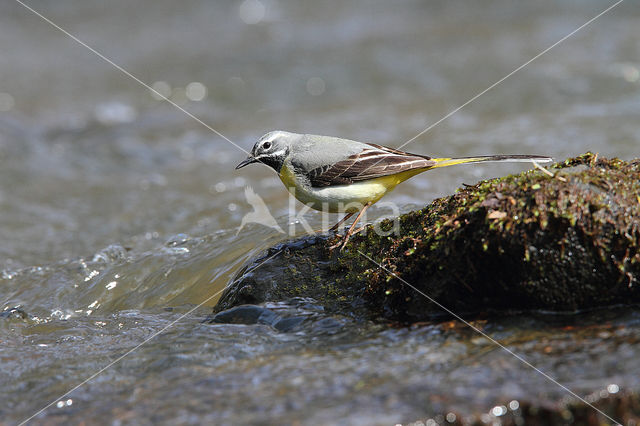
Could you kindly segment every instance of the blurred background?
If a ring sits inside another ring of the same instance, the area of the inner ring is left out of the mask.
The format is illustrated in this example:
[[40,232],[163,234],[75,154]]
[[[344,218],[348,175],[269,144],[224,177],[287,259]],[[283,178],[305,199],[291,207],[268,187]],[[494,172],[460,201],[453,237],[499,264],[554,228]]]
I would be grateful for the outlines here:
[[[263,198],[283,227],[287,225],[288,196],[277,177],[265,167],[234,168],[247,154],[158,97],[18,3],[10,0],[0,3],[0,292],[5,310],[17,306],[24,312],[2,327],[4,377],[17,384],[8,391],[38,394],[28,401],[11,396],[3,409],[19,419],[102,364],[116,350],[126,350],[156,329],[223,288],[246,261],[285,237],[273,230],[252,224],[236,235],[242,216],[252,210],[243,196],[248,184]],[[29,5],[247,150],[265,132],[276,129],[337,136],[398,147],[611,5],[601,1],[525,2],[495,0],[478,3],[438,1],[359,1],[332,3],[280,0],[209,1],[131,0],[124,1],[30,0]],[[545,154],[560,160],[589,151],[629,159],[637,157],[640,138],[640,7],[628,0],[609,12],[402,149],[423,154],[449,156],[502,153]],[[407,181],[386,198],[406,211],[453,192],[461,184],[525,170],[523,165],[489,165],[438,170]],[[174,332],[191,342],[182,347],[192,356],[210,330],[193,331],[193,320]],[[45,380],[69,368],[65,360],[72,353],[84,352],[89,344],[96,349],[95,358],[75,360],[75,374],[61,381]],[[153,353],[176,347],[171,338]],[[196,313],[204,315],[215,302],[215,297]],[[206,361],[189,358],[185,370]],[[318,213],[307,214],[312,225],[321,219]],[[251,351],[260,339],[237,351]],[[23,363],[24,351],[37,361]]]
[[[37,1],[30,4],[46,16],[249,151],[257,137],[273,129],[325,134],[397,147],[603,10],[603,2],[519,3],[495,1],[484,7],[453,5],[448,2],[353,2],[329,7],[311,2],[261,1],[230,2],[116,1],[107,3],[63,0],[55,2]],[[155,233],[164,238],[174,233],[205,233],[239,226],[240,217],[249,210],[241,190],[248,183],[280,214],[288,208],[280,182],[266,169],[254,167],[235,172],[233,168],[246,154],[165,102],[154,99],[152,93],[14,1],[2,3],[0,34],[0,141],[1,177],[0,252],[3,266],[38,264],[90,253],[106,245]],[[609,156],[633,157],[637,152],[640,99],[638,7],[624,3],[404,148],[412,152],[445,156],[502,153],[532,153],[552,155],[560,159],[590,150]],[[390,201],[422,205],[466,183],[523,169],[509,166],[486,165],[443,170],[418,177],[397,189]]]

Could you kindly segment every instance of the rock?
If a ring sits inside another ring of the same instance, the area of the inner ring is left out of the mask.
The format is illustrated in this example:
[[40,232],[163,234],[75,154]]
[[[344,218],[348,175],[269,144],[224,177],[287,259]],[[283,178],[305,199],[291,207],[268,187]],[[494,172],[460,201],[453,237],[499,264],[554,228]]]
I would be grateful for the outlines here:
[[10,320],[14,319],[21,320],[28,320],[29,318],[28,313],[19,307],[13,307],[7,308],[0,312],[0,319],[5,319]]
[[210,316],[203,321],[204,323],[235,324],[261,324],[269,326],[280,332],[295,332],[303,330],[316,334],[334,334],[344,327],[345,321],[340,318],[335,318],[324,315],[324,308],[315,304],[312,299],[300,298],[293,298],[285,302],[265,303],[261,306],[247,304],[231,308]]
[[[283,300],[293,297],[311,297],[330,311],[369,318],[413,322],[442,315],[445,311],[425,297],[423,293],[454,312],[468,315],[479,312],[533,309],[568,311],[621,303],[631,303],[640,301],[640,160],[599,159],[596,154],[587,153],[553,166],[549,175],[537,170],[485,181],[460,189],[456,194],[436,200],[425,208],[400,216],[400,236],[379,236],[368,227],[367,232],[354,237],[343,252],[329,253],[327,248],[337,237],[307,237],[275,247],[239,274],[216,307],[217,312],[241,304]],[[384,230],[392,228],[388,219],[379,226]]]
[[344,285],[341,281],[343,269],[334,258],[328,257],[327,237],[310,236],[281,244],[271,248],[240,271],[238,275],[222,296],[213,312],[218,312],[241,305],[250,305],[273,301],[287,300],[298,297],[311,298],[330,312],[338,312],[350,316],[367,316],[364,298],[365,283]]

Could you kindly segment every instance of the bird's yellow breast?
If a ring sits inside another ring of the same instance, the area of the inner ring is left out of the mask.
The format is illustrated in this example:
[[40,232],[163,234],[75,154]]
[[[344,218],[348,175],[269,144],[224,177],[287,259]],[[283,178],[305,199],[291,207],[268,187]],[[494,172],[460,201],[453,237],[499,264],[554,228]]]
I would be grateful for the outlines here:
[[296,186],[296,177],[294,173],[291,168],[288,167],[286,163],[281,167],[281,169],[279,175],[280,178],[283,183],[287,188]]

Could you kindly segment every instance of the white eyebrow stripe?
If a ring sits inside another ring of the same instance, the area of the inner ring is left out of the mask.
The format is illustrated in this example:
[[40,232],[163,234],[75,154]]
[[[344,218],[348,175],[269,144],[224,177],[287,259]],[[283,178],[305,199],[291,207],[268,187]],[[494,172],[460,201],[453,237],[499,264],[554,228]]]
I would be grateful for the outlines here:
[[286,153],[286,149],[282,149],[284,150],[280,150],[273,153],[266,154],[262,154],[253,158],[258,159],[270,157],[277,157]]

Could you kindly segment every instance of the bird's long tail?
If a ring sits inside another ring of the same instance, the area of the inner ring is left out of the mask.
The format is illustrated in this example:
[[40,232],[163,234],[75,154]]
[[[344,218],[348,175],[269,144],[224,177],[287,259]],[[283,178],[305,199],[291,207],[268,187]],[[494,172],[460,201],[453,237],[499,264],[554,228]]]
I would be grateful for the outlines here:
[[492,155],[490,156],[460,157],[456,158],[432,158],[432,160],[437,162],[432,168],[445,167],[455,165],[468,163],[489,162],[529,162],[544,163],[554,161],[551,157],[536,155]]

